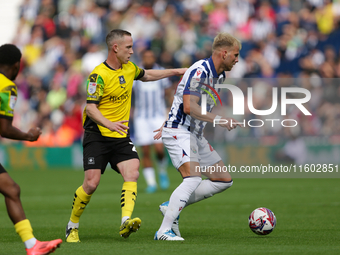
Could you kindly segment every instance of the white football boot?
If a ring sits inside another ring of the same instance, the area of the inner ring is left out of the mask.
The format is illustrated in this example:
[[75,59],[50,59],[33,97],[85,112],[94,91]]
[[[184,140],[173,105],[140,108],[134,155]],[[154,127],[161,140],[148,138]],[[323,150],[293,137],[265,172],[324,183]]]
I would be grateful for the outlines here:
[[[179,229],[179,215],[173,222],[172,226],[172,230],[176,236],[181,237],[181,235]],[[163,203],[159,206],[159,209],[161,212],[163,216],[164,216],[168,207],[169,203],[169,201],[167,201]]]
[[155,233],[154,240],[173,241],[183,241],[185,240],[181,237],[177,236],[176,235],[172,230],[168,230],[163,233],[158,233],[158,231]]

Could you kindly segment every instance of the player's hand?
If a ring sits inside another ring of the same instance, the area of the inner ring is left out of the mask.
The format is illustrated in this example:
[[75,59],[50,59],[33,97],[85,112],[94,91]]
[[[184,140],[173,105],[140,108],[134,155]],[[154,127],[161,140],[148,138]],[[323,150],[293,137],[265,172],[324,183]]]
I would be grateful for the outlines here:
[[127,134],[127,130],[126,132],[125,130],[130,128],[122,123],[125,123],[129,121],[125,120],[122,120],[124,121],[111,122],[111,125],[108,127],[107,128],[112,131],[118,132],[121,135],[123,135],[123,133]]
[[159,128],[153,131],[154,132],[158,132],[154,135],[153,139],[154,137],[154,140],[159,140],[160,139],[162,135],[162,129],[163,131],[164,122],[163,125]]
[[227,123],[219,124],[218,125],[220,126],[228,129],[228,131],[232,131],[231,130],[236,128],[238,126],[242,127],[241,126],[241,125],[237,123],[239,122],[232,118],[226,118],[224,119],[228,121]]
[[36,128],[32,128],[26,133],[28,133],[30,137],[29,137],[28,141],[31,141],[32,142],[37,140],[42,132],[40,128],[38,127],[34,127]]

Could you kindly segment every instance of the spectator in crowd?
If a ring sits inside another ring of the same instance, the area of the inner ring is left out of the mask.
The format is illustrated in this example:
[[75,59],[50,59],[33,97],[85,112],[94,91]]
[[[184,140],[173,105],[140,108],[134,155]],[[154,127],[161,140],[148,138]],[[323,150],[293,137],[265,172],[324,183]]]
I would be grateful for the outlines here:
[[[22,103],[18,110],[34,113],[26,125],[35,123],[41,127],[47,123],[46,118],[53,122],[51,117],[54,111],[59,111],[63,116],[63,122],[70,118],[79,118],[70,110],[62,106],[66,99],[81,109],[85,101],[85,89],[84,80],[90,70],[104,60],[105,56],[103,35],[114,28],[123,29],[128,26],[134,36],[135,45],[137,53],[144,48],[149,48],[156,54],[157,62],[165,68],[173,68],[189,66],[198,59],[207,57],[211,54],[209,46],[217,32],[227,32],[233,34],[242,41],[243,47],[237,68],[228,74],[230,78],[283,78],[313,80],[340,77],[340,45],[338,41],[340,34],[340,7],[336,1],[324,0],[293,1],[285,0],[272,1],[256,0],[237,0],[223,1],[219,0],[181,1],[161,0],[143,1],[77,1],[47,1],[25,0],[20,7],[20,20],[16,36],[13,41],[23,52],[22,74],[18,78],[18,87],[26,102]],[[314,123],[319,123],[313,131],[306,125],[301,125],[301,135],[339,135],[340,132],[332,120],[339,115],[337,104],[340,94],[336,84],[324,84],[313,85],[308,88],[312,94],[317,94],[318,98],[307,103],[315,117]],[[274,135],[284,137],[283,129],[266,131],[259,134],[255,132],[244,132],[243,135],[257,136]],[[44,107],[46,98],[50,98],[58,90],[58,100],[48,100],[48,107]],[[82,131],[77,127],[73,142],[79,141]],[[266,85],[264,93],[270,93],[273,86],[282,86],[277,84]],[[54,133],[64,126],[53,124]],[[138,62],[138,54],[134,54],[132,61]],[[227,105],[232,106],[230,100]],[[246,119],[252,117],[247,114]],[[294,86],[287,84],[283,86]]]

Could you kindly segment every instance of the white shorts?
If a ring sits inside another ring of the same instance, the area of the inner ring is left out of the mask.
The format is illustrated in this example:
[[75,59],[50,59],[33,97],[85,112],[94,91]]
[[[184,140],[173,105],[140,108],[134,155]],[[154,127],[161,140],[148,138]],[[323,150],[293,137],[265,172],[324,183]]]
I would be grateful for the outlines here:
[[169,128],[163,128],[162,136],[162,140],[164,145],[167,149],[173,164],[177,170],[181,165],[187,162],[198,162],[201,167],[207,167],[215,164],[221,160],[221,158],[204,137],[198,138],[196,136],[185,130]]
[[134,121],[135,141],[134,140],[135,145],[140,146],[149,145],[157,143],[161,143],[161,140],[154,140],[153,137],[156,133],[153,133],[153,131],[160,128],[164,122],[166,118],[147,118],[149,119],[143,118],[135,118]]

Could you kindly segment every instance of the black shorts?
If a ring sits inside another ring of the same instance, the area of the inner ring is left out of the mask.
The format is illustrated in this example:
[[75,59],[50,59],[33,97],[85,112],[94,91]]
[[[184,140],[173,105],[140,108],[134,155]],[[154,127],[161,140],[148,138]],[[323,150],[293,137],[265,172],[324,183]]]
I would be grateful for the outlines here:
[[2,173],[6,173],[7,172],[1,164],[0,165],[0,175]]
[[98,134],[85,132],[84,136],[83,145],[83,162],[84,170],[95,169],[101,169],[102,175],[105,171],[107,164],[110,163],[112,169],[119,173],[119,169],[117,168],[117,164],[123,161],[136,158],[139,159],[137,152],[134,145],[131,141],[129,137],[123,138],[105,138]]

